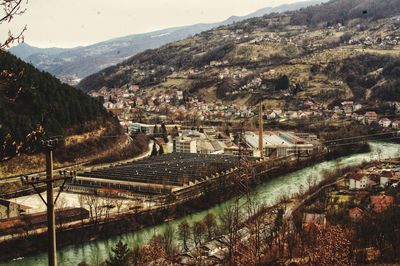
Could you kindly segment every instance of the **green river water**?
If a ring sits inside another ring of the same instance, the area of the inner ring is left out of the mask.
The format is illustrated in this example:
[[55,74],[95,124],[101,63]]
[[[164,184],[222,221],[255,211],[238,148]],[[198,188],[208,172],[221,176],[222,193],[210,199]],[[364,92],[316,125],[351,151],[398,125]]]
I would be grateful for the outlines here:
[[[292,195],[298,192],[301,186],[307,187],[307,177],[311,175],[316,177],[317,181],[321,181],[321,173],[325,170],[332,169],[337,166],[348,166],[378,158],[378,149],[382,151],[381,158],[389,158],[399,156],[400,144],[394,144],[378,142],[370,142],[371,152],[362,154],[357,154],[343,157],[333,161],[323,162],[283,176],[277,177],[259,186],[252,191],[260,203],[264,203],[268,205],[273,205],[284,195]],[[80,245],[64,247],[58,251],[58,259],[59,265],[75,265],[84,260],[90,265],[98,265],[108,257],[108,253],[118,240],[122,238],[131,247],[135,245],[144,243],[156,233],[161,233],[167,225],[162,223],[161,225],[150,227],[139,231],[131,232],[104,240],[98,240]],[[34,255],[6,262],[0,262],[0,266],[14,266],[47,265],[47,253],[41,253]],[[175,227],[184,219],[188,220],[190,223],[202,219],[208,212],[212,212],[217,216],[228,201],[205,211],[197,213],[169,222],[171,226]]]

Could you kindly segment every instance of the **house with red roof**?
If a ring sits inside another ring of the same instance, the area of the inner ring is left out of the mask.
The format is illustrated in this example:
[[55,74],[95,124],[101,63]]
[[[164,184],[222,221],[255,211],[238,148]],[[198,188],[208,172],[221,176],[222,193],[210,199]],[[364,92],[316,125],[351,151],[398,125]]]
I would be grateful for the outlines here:
[[379,213],[380,213],[386,210],[391,207],[394,203],[395,202],[395,198],[392,196],[383,195],[380,195],[376,196],[372,196],[370,197],[371,207],[374,212]]
[[322,229],[326,227],[326,217],[324,214],[310,213],[304,213],[303,216],[303,221],[302,226],[304,231],[308,232],[311,230],[318,229]]
[[396,120],[392,122],[392,128],[395,129],[399,129],[400,127],[400,120]]
[[364,212],[363,210],[358,207],[353,208],[349,209],[349,215],[350,219],[354,222],[357,222],[361,220],[363,216]]
[[376,112],[366,112],[365,117],[365,122],[368,124],[370,124],[374,122],[377,122],[378,118],[378,114],[377,116]]

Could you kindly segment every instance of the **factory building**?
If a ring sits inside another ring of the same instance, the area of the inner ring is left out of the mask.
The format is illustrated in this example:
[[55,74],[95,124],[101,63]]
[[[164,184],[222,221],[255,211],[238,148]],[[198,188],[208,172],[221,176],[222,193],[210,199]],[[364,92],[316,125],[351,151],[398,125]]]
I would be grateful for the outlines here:
[[[154,124],[133,123],[129,126],[129,132],[132,133],[142,133],[147,135],[151,135],[154,134],[154,130],[155,126]],[[165,127],[168,133],[170,133],[174,130],[178,130],[179,131],[181,127],[181,125],[175,124],[171,124],[169,125],[165,125]],[[160,133],[161,127],[161,125],[159,124],[158,123],[157,127]]]
[[[315,148],[313,144],[298,136],[293,133],[289,132],[264,132],[263,135],[263,143],[264,155],[268,157],[283,157],[291,155],[295,155],[306,156],[312,153]],[[259,146],[259,137],[256,133],[252,132],[245,132],[245,140],[248,145],[253,149],[257,149]]]
[[185,153],[172,153],[146,159],[132,163],[100,169],[90,172],[81,173],[74,179],[67,184],[66,190],[80,193],[91,192],[99,193],[99,189],[103,190],[108,188],[109,192],[117,196],[167,194],[177,190],[181,189],[207,177],[219,172],[225,172],[235,167],[237,163],[237,159],[231,156]]
[[179,153],[197,153],[197,141],[190,138],[182,138],[178,139],[175,139],[174,142],[174,152]]

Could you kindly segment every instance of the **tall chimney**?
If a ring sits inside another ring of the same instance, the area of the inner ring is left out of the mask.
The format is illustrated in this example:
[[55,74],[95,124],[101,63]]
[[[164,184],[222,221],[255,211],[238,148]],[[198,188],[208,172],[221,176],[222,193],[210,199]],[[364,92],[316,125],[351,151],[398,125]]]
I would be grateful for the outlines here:
[[263,110],[262,105],[260,102],[259,109],[259,145],[260,157],[263,158],[264,156],[264,151],[263,134]]

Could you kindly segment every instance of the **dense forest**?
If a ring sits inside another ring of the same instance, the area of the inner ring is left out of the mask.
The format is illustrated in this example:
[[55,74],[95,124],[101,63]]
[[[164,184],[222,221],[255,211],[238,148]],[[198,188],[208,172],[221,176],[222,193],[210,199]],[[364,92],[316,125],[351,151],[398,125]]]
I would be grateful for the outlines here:
[[0,58],[0,160],[11,157],[19,152],[30,151],[33,143],[42,135],[68,135],[83,132],[94,128],[107,121],[113,121],[112,116],[102,107],[102,103],[95,99],[91,98],[84,93],[61,82],[57,79],[49,74],[38,70],[31,65],[24,62],[18,59],[14,56],[6,52],[1,52]]

